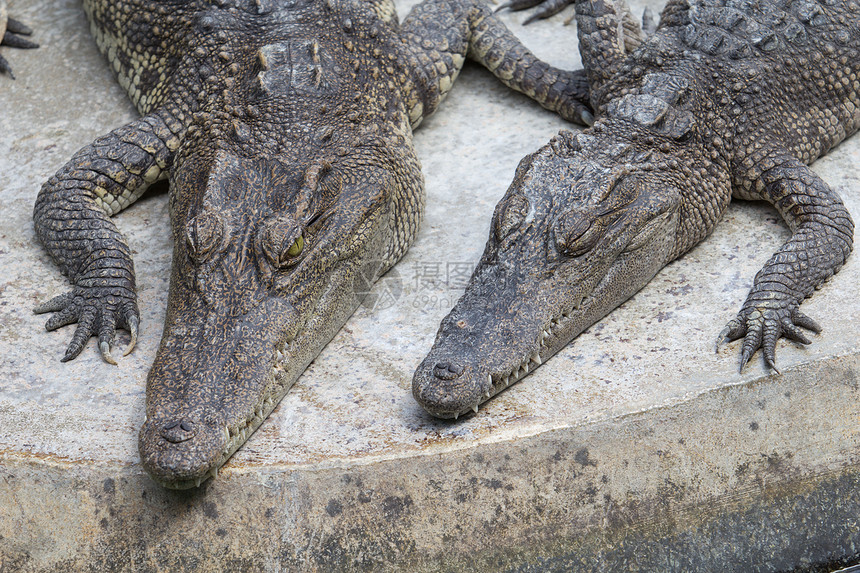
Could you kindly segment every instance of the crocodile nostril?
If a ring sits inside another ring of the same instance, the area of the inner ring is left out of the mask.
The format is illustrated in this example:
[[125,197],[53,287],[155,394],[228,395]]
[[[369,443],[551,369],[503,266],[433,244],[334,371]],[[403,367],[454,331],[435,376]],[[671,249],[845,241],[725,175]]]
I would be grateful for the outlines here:
[[460,376],[463,372],[465,368],[461,365],[448,362],[439,362],[434,365],[433,372],[434,376],[443,380],[451,380]]
[[179,443],[192,438],[196,434],[194,423],[186,420],[176,420],[168,423],[163,426],[161,432],[161,436],[168,441],[172,443]]

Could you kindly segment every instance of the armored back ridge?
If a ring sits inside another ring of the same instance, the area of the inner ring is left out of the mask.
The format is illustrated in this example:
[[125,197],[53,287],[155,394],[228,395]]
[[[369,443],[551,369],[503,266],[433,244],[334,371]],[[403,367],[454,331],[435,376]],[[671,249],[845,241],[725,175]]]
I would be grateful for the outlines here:
[[[766,0],[755,2],[669,0],[656,31],[649,37],[633,24],[628,8],[610,0],[577,1],[575,5],[580,47],[596,119],[592,128],[576,136],[565,131],[521,163],[511,187],[497,207],[487,248],[463,296],[441,326],[432,350],[414,375],[413,395],[432,415],[456,418],[521,378],[641,288],[664,266],[710,234],[732,197],[772,202],[792,230],[792,237],[758,274],[745,304],[719,338],[742,339],[741,369],[760,347],[767,365],[775,370],[775,346],[781,336],[808,344],[803,328],[818,332],[818,324],[798,310],[801,302],[842,266],[853,246],[853,222],[838,196],[806,166],[860,127],[860,12],[852,1]],[[545,2],[541,9],[544,15],[559,7],[560,2]]]
[[467,56],[487,66],[508,84],[573,120],[588,116],[583,74],[558,71],[538,61],[518,43],[482,3],[470,0],[432,0],[419,4],[400,25],[391,0],[249,0],[172,3],[143,0],[85,0],[95,39],[143,117],[83,147],[41,190],[33,213],[38,236],[72,282],[73,290],[36,309],[54,312],[47,329],[78,322],[64,360],[75,359],[91,336],[97,336],[101,355],[110,363],[116,327],[130,331],[133,346],[139,326],[134,270],[129,248],[110,218],[135,201],[154,181],[169,179],[174,253],[167,314],[162,340],[147,381],[146,419],[140,433],[139,448],[144,467],[159,483],[172,488],[193,487],[212,475],[253,432],[360,303],[354,283],[378,278],[403,254],[415,236],[423,207],[423,179],[411,142],[411,131],[444,100]]

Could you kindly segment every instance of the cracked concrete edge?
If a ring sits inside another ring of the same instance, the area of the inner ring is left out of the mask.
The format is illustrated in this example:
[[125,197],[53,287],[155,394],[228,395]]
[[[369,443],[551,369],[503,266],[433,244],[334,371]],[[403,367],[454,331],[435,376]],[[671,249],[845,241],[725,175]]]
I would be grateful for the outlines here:
[[515,444],[482,443],[473,448],[348,467],[241,468],[193,492],[171,492],[154,485],[137,466],[58,464],[0,454],[0,504],[7,516],[0,521],[0,571],[149,571],[194,569],[200,571],[396,571],[437,572],[482,571],[749,571],[824,570],[824,564],[846,564],[860,557],[860,405],[860,356],[838,356],[742,384],[691,396],[689,400],[582,427],[560,428],[527,437]]

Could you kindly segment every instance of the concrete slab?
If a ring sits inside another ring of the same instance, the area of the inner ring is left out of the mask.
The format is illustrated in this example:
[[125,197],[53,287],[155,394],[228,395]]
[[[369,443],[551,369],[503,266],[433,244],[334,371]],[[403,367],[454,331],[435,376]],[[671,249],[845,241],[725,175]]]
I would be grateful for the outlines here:
[[[138,348],[115,368],[101,361],[92,343],[77,361],[59,363],[70,332],[46,333],[32,306],[66,289],[66,283],[35,240],[30,217],[38,187],[82,145],[136,116],[90,39],[77,1],[16,0],[9,9],[36,28],[40,51],[7,53],[19,80],[0,79],[0,469],[0,571],[140,570],[297,571],[753,571],[824,570],[824,564],[860,560],[860,349],[856,292],[860,271],[856,255],[803,309],[825,328],[809,348],[782,342],[777,350],[782,376],[765,371],[760,356],[739,376],[736,344],[713,353],[714,338],[739,307],[759,267],[789,234],[773,210],[760,205],[734,204],[709,240],[659,274],[643,291],[522,382],[486,405],[479,414],[452,424],[429,418],[409,395],[412,371],[430,348],[439,321],[453,305],[486,240],[491,212],[521,159],[565,124],[519,95],[507,92],[484,70],[469,66],[438,114],[423,124],[414,138],[427,176],[428,213],[416,245],[376,289],[376,305],[363,306],[306,372],[272,416],[226,466],[218,479],[193,492],[167,492],[149,481],[137,462],[136,432],[143,419],[145,376],[157,347],[165,308],[171,249],[165,194],[153,194],[117,218],[135,253],[143,323]],[[560,26],[565,14],[523,29],[523,14],[503,17],[539,55],[562,67],[579,67],[574,28]],[[852,139],[814,167],[841,194],[856,218],[860,212],[860,139]],[[400,1],[401,16],[415,2]]]

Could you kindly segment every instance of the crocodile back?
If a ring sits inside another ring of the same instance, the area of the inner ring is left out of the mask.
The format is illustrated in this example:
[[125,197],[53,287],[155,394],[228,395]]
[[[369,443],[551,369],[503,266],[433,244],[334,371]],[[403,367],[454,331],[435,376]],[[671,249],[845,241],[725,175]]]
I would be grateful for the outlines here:
[[104,0],[83,0],[83,6],[90,22],[91,31],[101,52],[105,55],[117,76],[119,83],[127,92],[139,111],[147,113],[164,102],[189,42],[195,16],[205,9],[207,3],[202,1]]
[[[360,81],[361,73],[345,73],[348,65],[370,71],[379,65],[369,56],[369,46],[358,46],[360,65],[356,64],[356,56],[346,53],[351,45],[343,37],[362,27],[369,28],[368,35],[353,36],[354,43],[378,44],[391,37],[398,24],[392,0],[338,0],[298,2],[289,0],[85,0],[83,4],[98,46],[113,68],[121,85],[141,113],[146,114],[170,101],[192,112],[219,97],[222,92],[262,71],[260,54],[270,54],[275,65],[286,64],[290,70],[288,83],[276,78],[276,87],[301,90],[304,85],[314,92],[324,82],[318,73],[337,61],[340,72],[326,74],[330,80],[336,75]],[[320,56],[307,50],[318,45]]]
[[704,94],[707,107],[697,115],[715,115],[742,156],[752,155],[756,143],[768,142],[787,148],[804,162],[810,163],[860,127],[860,6],[853,0],[700,0],[696,2],[672,2],[665,9],[656,41],[665,33],[682,51],[683,57],[699,70],[697,76],[711,81],[698,86],[697,91]]
[[676,155],[693,154],[703,163],[714,161],[729,169],[734,196],[754,199],[761,190],[761,172],[773,164],[774,158],[789,153],[808,165],[860,128],[860,6],[853,0],[671,0],[664,9],[657,32],[624,59],[617,72],[592,97],[599,114],[630,126],[664,138]]

